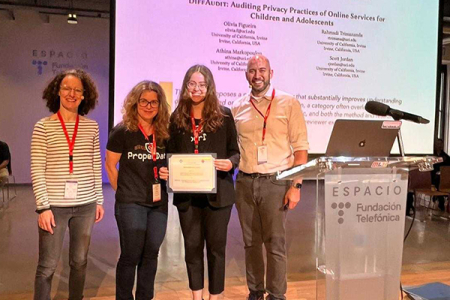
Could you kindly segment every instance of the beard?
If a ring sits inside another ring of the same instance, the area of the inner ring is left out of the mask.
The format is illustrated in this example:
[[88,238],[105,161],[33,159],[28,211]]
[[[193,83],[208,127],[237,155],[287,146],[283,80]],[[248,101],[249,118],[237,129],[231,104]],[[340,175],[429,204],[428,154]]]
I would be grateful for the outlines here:
[[258,88],[253,85],[252,86],[252,91],[258,93],[260,93],[266,90],[270,85],[270,79],[266,81],[265,80],[263,86],[260,88]]

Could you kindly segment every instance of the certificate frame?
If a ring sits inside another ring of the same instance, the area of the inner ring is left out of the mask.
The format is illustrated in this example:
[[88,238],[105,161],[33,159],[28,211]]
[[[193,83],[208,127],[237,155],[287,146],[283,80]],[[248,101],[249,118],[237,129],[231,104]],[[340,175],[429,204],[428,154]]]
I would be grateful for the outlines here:
[[167,153],[168,163],[169,177],[167,182],[168,192],[175,193],[209,193],[213,194],[217,193],[217,173],[214,165],[214,161],[217,157],[217,153],[183,154],[179,154]]

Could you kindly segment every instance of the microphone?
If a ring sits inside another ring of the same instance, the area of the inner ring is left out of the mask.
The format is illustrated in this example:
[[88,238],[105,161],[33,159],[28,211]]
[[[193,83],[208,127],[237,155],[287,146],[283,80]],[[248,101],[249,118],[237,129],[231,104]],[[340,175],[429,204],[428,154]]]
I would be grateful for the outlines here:
[[382,116],[391,116],[395,120],[399,120],[401,119],[410,121],[421,124],[428,124],[429,120],[426,119],[419,116],[391,108],[387,105],[379,102],[373,101],[368,101],[365,106],[365,110],[370,113],[375,115]]

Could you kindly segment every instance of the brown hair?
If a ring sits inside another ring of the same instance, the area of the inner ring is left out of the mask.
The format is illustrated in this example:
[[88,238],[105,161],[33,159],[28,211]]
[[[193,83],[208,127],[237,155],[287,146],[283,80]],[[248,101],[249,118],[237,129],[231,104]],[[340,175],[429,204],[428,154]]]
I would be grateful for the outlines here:
[[218,98],[216,92],[216,88],[213,76],[210,70],[205,65],[194,65],[188,69],[184,77],[180,94],[178,105],[173,114],[173,123],[179,128],[190,132],[191,128],[190,115],[192,104],[187,87],[187,85],[193,73],[198,72],[204,76],[207,87],[205,102],[202,113],[203,125],[203,129],[207,132],[214,132],[222,125],[224,116],[221,110]]
[[134,86],[125,99],[123,106],[123,123],[129,131],[138,131],[138,118],[137,107],[140,96],[145,91],[152,91],[156,93],[159,102],[158,113],[153,120],[153,127],[157,140],[160,142],[169,138],[168,127],[170,113],[169,112],[169,106],[166,100],[166,97],[164,92],[160,85],[152,81],[142,81]]
[[60,99],[59,95],[60,87],[61,83],[66,76],[71,75],[78,78],[82,82],[83,88],[83,94],[84,98],[78,107],[78,114],[82,115],[86,115],[90,110],[94,109],[98,101],[98,92],[95,84],[88,74],[84,71],[80,69],[70,69],[72,70],[67,70],[60,73],[54,77],[44,90],[42,98],[47,101],[46,105],[52,113],[56,113],[60,108]]

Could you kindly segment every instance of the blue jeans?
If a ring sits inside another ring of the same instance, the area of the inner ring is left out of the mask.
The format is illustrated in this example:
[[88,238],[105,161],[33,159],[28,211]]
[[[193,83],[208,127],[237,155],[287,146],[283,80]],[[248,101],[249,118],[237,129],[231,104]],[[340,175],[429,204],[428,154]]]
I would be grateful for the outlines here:
[[115,215],[119,231],[121,252],[116,271],[116,299],[121,300],[134,300],[132,292],[135,279],[136,267],[137,269],[137,277],[136,300],[152,299],[154,295],[154,284],[157,268],[159,250],[165,236],[167,224],[167,212],[168,208],[167,204],[157,207],[148,207],[132,203],[115,203]]
[[66,208],[58,207],[52,207],[51,209],[55,219],[56,227],[53,228],[54,234],[52,234],[39,228],[39,260],[36,272],[34,298],[36,300],[50,300],[51,286],[52,279],[58,263],[62,249],[64,236],[67,228],[69,226],[70,237],[69,260],[70,269],[69,282],[69,299],[74,300],[83,299],[83,292],[85,280],[87,263],[87,257],[90,243],[92,228],[95,220],[96,208],[97,203],[92,203],[87,205]]

